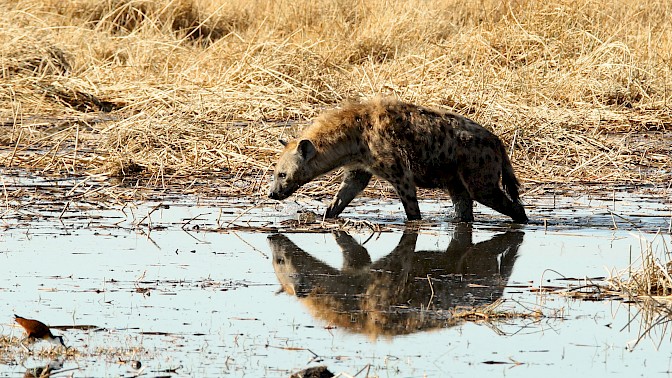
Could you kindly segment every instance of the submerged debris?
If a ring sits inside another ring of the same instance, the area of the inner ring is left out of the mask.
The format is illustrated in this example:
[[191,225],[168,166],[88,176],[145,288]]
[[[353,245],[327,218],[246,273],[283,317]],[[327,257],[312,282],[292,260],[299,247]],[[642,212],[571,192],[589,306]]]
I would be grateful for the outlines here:
[[504,299],[500,298],[493,303],[476,307],[459,307],[452,310],[452,317],[455,319],[460,319],[468,321],[488,321],[519,318],[518,319],[532,318],[539,319],[545,316],[540,309],[528,312],[513,311],[501,309],[501,305],[506,301]]

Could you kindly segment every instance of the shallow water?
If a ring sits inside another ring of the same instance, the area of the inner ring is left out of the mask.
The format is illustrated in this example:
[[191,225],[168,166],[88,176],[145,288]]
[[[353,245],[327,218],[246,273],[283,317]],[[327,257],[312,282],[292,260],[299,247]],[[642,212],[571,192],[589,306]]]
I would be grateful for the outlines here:
[[[332,372],[363,376],[458,376],[568,374],[633,376],[672,371],[670,335],[665,323],[644,334],[645,320],[635,304],[619,300],[584,301],[556,294],[538,294],[540,286],[564,288],[597,280],[638,262],[645,240],[652,241],[654,250],[669,248],[671,207],[669,192],[633,193],[619,192],[572,196],[544,193],[527,199],[534,224],[518,226],[479,206],[476,211],[477,222],[470,226],[444,222],[442,214],[450,207],[435,200],[420,203],[427,220],[405,229],[399,202],[360,198],[343,216],[391,226],[389,232],[375,233],[366,227],[348,232],[298,233],[285,223],[302,207],[319,213],[325,207],[316,201],[252,207],[248,200],[208,201],[187,197],[130,205],[97,206],[73,202],[63,211],[64,203],[17,209],[7,208],[3,215],[4,231],[0,237],[0,331],[3,336],[23,337],[23,331],[13,324],[12,313],[41,320],[53,326],[90,325],[94,327],[56,329],[78,353],[61,362],[77,376],[133,376],[140,373],[124,361],[140,360],[144,374],[174,376],[284,376],[309,366],[327,365]],[[455,307],[489,304],[503,298],[500,309],[543,316],[490,321],[463,321],[455,316]],[[30,368],[50,363],[49,359],[26,353],[14,344],[0,350],[0,376],[18,376]],[[49,349],[48,343],[37,343],[33,350]]]

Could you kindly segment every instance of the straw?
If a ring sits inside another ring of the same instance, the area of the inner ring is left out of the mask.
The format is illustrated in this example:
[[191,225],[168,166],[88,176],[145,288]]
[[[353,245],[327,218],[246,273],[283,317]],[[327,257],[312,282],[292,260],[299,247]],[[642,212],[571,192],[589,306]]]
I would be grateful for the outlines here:
[[[196,176],[226,180],[213,195],[257,195],[264,191],[270,169],[281,148],[276,139],[294,136],[317,114],[349,98],[391,95],[409,102],[455,110],[472,118],[499,135],[512,153],[514,167],[523,184],[541,182],[666,183],[672,169],[670,137],[672,92],[670,10],[665,2],[623,0],[615,2],[581,0],[570,5],[560,0],[506,3],[490,0],[474,3],[460,0],[387,2],[382,0],[325,2],[293,1],[120,0],[42,1],[27,0],[0,5],[0,128],[0,164],[55,175],[100,174],[138,181],[148,187],[190,186]],[[308,185],[305,192],[318,197],[334,191],[336,176]]]

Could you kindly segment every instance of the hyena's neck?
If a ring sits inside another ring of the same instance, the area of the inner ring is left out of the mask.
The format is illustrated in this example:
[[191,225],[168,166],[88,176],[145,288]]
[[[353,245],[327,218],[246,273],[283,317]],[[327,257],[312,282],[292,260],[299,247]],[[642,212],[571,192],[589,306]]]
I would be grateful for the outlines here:
[[317,149],[317,154],[313,160],[312,164],[314,170],[317,175],[321,175],[329,172],[333,170],[356,162],[362,160],[362,156],[357,141],[358,137],[347,135],[336,136],[331,135],[328,142],[316,140],[312,140]]

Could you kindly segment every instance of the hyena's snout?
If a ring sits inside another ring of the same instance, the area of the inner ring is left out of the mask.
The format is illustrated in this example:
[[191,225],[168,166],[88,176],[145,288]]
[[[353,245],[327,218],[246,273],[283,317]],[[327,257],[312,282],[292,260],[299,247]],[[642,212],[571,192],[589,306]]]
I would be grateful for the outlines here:
[[280,190],[281,188],[277,184],[275,179],[272,179],[272,180],[269,187],[268,198],[276,200],[281,200],[283,199],[280,194]]
[[268,196],[270,199],[277,200],[281,200],[287,197],[280,196],[280,193],[271,189],[269,192]]
[[300,185],[292,183],[291,185],[279,184],[273,183],[270,188],[268,196],[270,199],[279,200],[283,200],[287,198],[293,194],[300,186]]
[[268,195],[269,198],[275,200],[283,200],[290,196],[293,193],[286,191],[288,190],[282,190],[284,189],[273,184],[270,189]]

